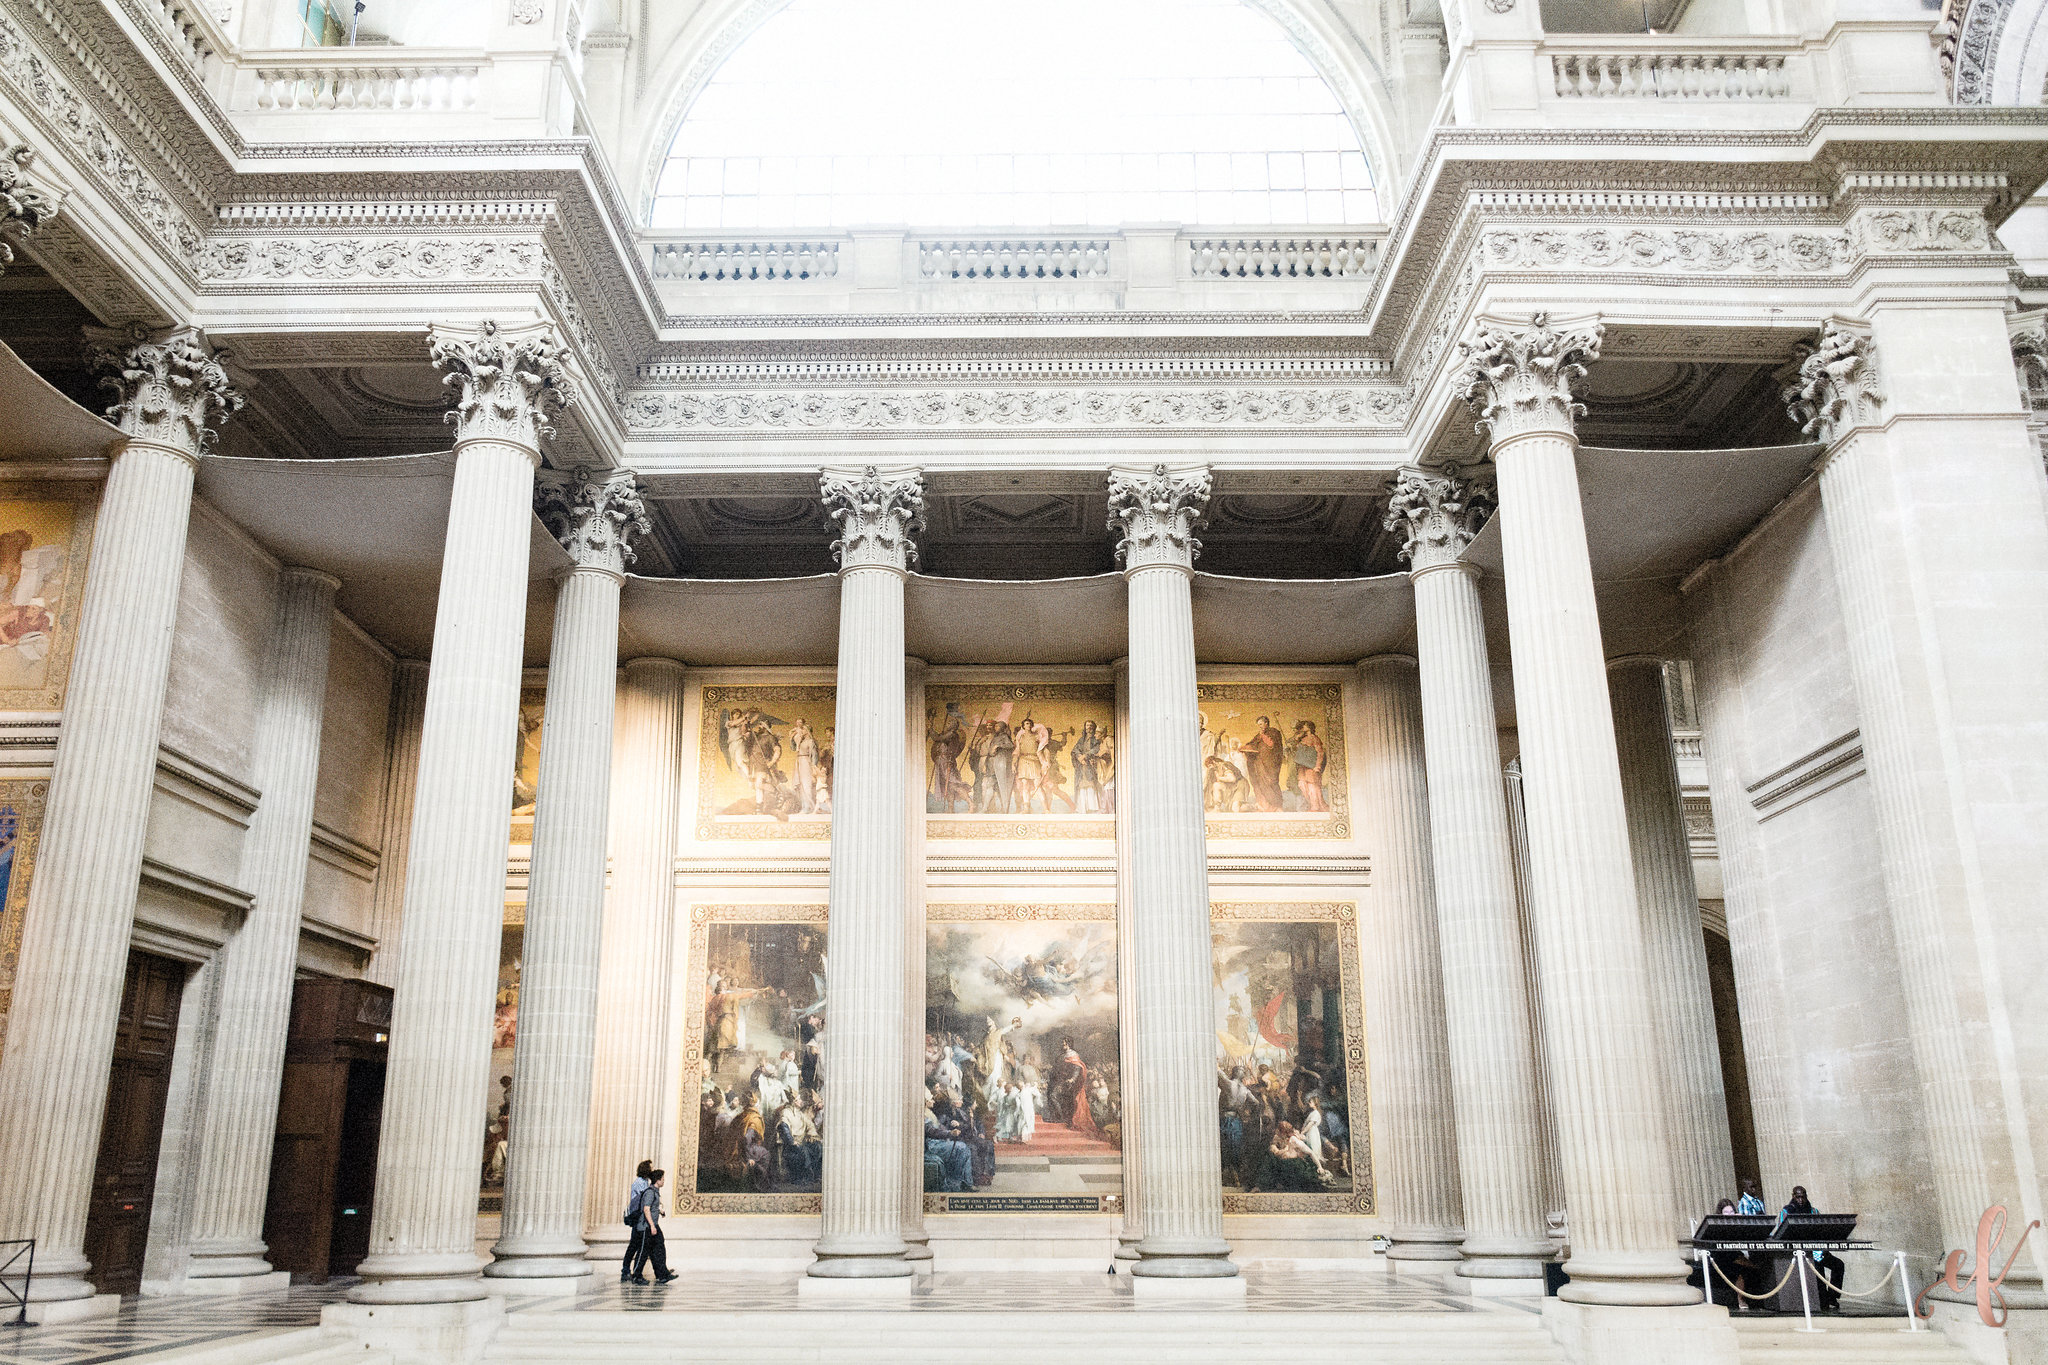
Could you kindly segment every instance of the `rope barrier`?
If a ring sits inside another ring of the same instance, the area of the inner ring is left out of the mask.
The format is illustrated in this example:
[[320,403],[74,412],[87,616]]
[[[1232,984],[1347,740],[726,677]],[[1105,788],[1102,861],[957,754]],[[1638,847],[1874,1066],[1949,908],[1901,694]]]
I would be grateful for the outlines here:
[[1830,1281],[1825,1272],[1817,1262],[1813,1272],[1819,1280],[1837,1294],[1856,1299],[1870,1299],[1878,1297],[1878,1293],[1888,1285],[1892,1278],[1902,1267],[1895,1261],[1887,1270],[1884,1276],[1867,1291],[1861,1292],[1851,1291]]
[[1710,1256],[1708,1263],[1725,1284],[1739,1296],[1750,1301],[1761,1301],[1775,1298],[1790,1281],[1797,1268],[1798,1263],[1796,1257],[1789,1263],[1785,1274],[1775,1287],[1761,1294],[1752,1294],[1744,1290],[1727,1276],[1720,1266]]

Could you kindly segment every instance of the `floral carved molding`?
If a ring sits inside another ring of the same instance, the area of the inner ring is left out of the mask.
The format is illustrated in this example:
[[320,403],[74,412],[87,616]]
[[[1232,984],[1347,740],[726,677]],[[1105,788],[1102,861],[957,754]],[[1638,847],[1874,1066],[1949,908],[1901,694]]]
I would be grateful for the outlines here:
[[1883,208],[1862,209],[1845,228],[1801,230],[1617,227],[1498,227],[1482,233],[1479,256],[1486,268],[1608,269],[1681,273],[1823,273],[1841,271],[1864,256],[1934,252],[1983,252],[1992,250],[1988,225],[1981,212],[1951,208]]

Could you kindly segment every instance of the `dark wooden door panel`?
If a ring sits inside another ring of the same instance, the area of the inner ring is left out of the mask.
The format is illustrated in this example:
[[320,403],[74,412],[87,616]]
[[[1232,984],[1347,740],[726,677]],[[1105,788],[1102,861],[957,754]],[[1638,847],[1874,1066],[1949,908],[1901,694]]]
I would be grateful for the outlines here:
[[95,1285],[104,1293],[135,1293],[139,1288],[151,1209],[185,966],[171,960],[131,950],[94,1176],[85,1248]]

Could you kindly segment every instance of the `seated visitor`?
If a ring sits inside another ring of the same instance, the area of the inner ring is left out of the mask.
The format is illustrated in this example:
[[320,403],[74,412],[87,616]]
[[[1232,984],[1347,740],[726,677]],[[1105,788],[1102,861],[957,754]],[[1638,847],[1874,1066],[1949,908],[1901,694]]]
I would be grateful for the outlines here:
[[[1839,1307],[1845,1266],[1843,1261],[1832,1252],[1815,1250],[1807,1253],[1818,1267],[1821,1278],[1817,1286],[1819,1302],[1822,1311],[1836,1311]],[[1808,1216],[1818,1212],[1809,1200],[1805,1186],[1795,1186],[1787,1205],[1783,1208],[1781,1215]]]

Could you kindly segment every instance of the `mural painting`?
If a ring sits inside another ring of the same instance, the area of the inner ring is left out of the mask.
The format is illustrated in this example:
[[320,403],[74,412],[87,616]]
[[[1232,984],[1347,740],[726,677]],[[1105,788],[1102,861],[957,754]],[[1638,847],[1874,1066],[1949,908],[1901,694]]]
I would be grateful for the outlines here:
[[1104,1212],[1119,1209],[1122,1190],[1122,1116],[1120,1091],[1114,905],[930,905],[927,912],[924,1177],[927,1212]]
[[1113,838],[1117,768],[1114,688],[1108,684],[1027,683],[991,685],[933,685],[926,687],[926,804],[929,836],[939,838]]
[[1203,764],[1203,801],[1210,837],[1349,838],[1348,784],[1344,765],[1342,686],[1330,683],[1206,683],[1198,686]]
[[1211,906],[1220,1139],[1225,1213],[1373,1213],[1374,1208],[1363,1009],[1357,978],[1359,950],[1355,906],[1348,903],[1217,903]]
[[490,1080],[483,1123],[480,1212],[497,1212],[502,1203],[506,1157],[511,1139],[511,1101],[523,947],[524,905],[508,905],[501,933],[500,956],[492,1026],[490,1062]]
[[61,706],[75,632],[91,518],[88,506],[73,498],[0,499],[0,709],[55,709]]
[[0,781],[0,1050],[4,1050],[7,1023],[18,962],[35,851],[48,785],[46,780]]
[[520,699],[511,813],[511,843],[529,845],[532,841],[537,789],[538,764],[544,717],[545,689],[539,686],[522,687]]
[[834,689],[830,686],[778,685],[703,688],[703,725],[699,758],[698,838],[828,838],[832,795]]
[[826,939],[824,906],[693,906],[684,1060],[694,1102],[684,1105],[681,1151],[672,1202],[675,1212],[817,1212],[822,1181],[822,1125],[826,1088],[824,1047]]

